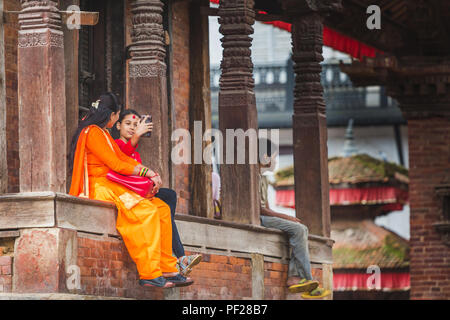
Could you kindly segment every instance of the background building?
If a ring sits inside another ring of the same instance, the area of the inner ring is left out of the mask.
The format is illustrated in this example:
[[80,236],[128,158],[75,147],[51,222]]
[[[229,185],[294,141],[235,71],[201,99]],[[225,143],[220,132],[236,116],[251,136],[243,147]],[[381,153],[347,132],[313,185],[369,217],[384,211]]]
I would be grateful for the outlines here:
[[[327,108],[328,144],[328,157],[340,156],[344,145],[346,128],[349,120],[353,118],[354,124],[355,147],[362,153],[368,154],[376,158],[398,163],[408,168],[408,148],[407,127],[395,100],[386,95],[385,88],[380,86],[354,87],[346,74],[339,70],[339,61],[348,63],[352,60],[349,55],[324,46],[321,81],[324,88],[324,96]],[[260,128],[280,128],[280,154],[277,169],[293,166],[292,126],[294,73],[292,67],[291,35],[288,31],[257,21],[254,26],[252,57],[254,68],[256,107],[258,111],[258,123]],[[213,127],[218,127],[218,100],[220,65],[222,54],[218,17],[209,17],[210,35],[211,97]],[[409,208],[407,204],[402,210],[376,219],[376,223],[389,229],[409,240]],[[294,216],[296,211],[276,206],[274,189],[270,188],[269,197],[270,205],[280,211]]]

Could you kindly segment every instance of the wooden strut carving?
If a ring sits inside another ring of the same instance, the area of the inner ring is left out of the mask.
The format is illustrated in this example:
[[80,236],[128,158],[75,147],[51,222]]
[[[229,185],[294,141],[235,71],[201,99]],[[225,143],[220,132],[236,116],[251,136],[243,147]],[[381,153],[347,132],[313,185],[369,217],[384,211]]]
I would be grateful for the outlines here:
[[[255,20],[255,14],[253,8],[254,4],[254,0],[243,0],[239,1],[224,1],[219,10],[219,22],[220,26],[219,30],[222,35],[223,59],[221,63],[221,67],[222,71],[220,81],[220,87],[221,91],[234,90],[247,90],[253,92],[254,85],[253,74],[253,64],[251,60],[251,39],[249,35],[254,31],[252,26]],[[245,103],[245,101],[235,101],[239,104]],[[233,105],[233,100],[229,102]]]
[[131,36],[133,44],[130,50],[132,57],[132,62],[130,65],[129,73],[131,78],[166,76],[166,65],[164,61],[166,55],[165,48],[163,22],[162,14],[164,4],[159,0],[137,0],[132,2],[131,6],[132,18],[132,27]]
[[57,2],[49,0],[34,1],[28,0],[21,0],[22,10],[18,17],[20,30],[18,37],[18,46],[22,48],[43,46],[58,47],[63,48],[63,34],[61,24],[61,16],[57,7]]
[[323,96],[323,88],[320,81],[320,76],[322,68],[319,62],[323,61],[322,51],[323,41],[323,28],[322,17],[316,13],[312,13],[303,17],[300,22],[293,25],[293,28],[298,28],[298,31],[292,33],[292,37],[294,70],[296,75],[294,94],[294,114],[311,114],[318,113],[324,116],[326,111],[325,102]]

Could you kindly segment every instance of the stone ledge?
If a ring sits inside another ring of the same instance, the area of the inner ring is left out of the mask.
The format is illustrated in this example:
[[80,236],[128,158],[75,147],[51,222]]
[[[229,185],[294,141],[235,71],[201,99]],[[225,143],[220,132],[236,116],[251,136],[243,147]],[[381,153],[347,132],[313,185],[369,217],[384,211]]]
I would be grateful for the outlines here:
[[5,194],[0,196],[0,229],[13,229],[47,227],[57,227],[99,234],[103,234],[119,236],[115,226],[117,210],[113,203],[106,202],[75,197],[62,193],[48,192],[28,192],[30,193]]
[[[260,254],[266,257],[270,257],[286,261],[289,260],[289,251],[288,240],[285,234],[279,230],[256,226],[251,226],[247,225],[237,226],[233,223],[223,223],[218,224],[205,218],[199,219],[196,217],[181,218],[180,215],[176,215],[177,225],[183,245],[191,247],[197,247],[203,250],[211,249],[222,251],[222,255],[232,255],[235,253],[251,255],[252,254]],[[309,242],[310,258],[312,263],[324,264],[332,264],[332,251],[329,239],[316,236],[309,236]],[[221,254],[219,251],[215,254]]]
[[100,296],[88,295],[69,294],[57,293],[0,293],[0,300],[135,300],[130,298]]
[[[92,234],[119,237],[116,227],[117,209],[113,203],[74,197],[66,194],[51,192],[30,192],[32,193],[6,194],[0,196],[0,230],[10,229],[40,228],[57,227]],[[255,225],[241,224],[232,222],[187,215],[176,214],[177,225],[183,242],[186,246],[200,248],[204,250],[216,250],[228,255],[235,253],[246,254],[256,253],[277,259],[289,260],[289,251],[287,239],[284,233],[278,230]],[[311,262],[321,264],[332,264],[331,248],[334,243],[331,239],[314,235],[309,235],[309,243]]]

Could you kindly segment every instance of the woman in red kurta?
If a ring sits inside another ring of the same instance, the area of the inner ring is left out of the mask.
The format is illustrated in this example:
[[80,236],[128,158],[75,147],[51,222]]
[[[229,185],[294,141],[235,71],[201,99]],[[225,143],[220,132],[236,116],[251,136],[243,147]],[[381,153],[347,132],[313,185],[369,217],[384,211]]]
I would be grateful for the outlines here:
[[93,199],[114,202],[118,209],[117,228],[122,237],[131,257],[136,263],[140,278],[139,285],[148,286],[154,286],[166,288],[191,284],[192,280],[181,275],[176,268],[177,259],[172,256],[172,239],[170,210],[166,203],[155,197],[151,199],[144,198],[120,184],[109,180],[106,176],[110,170],[126,175],[140,175],[153,179],[157,190],[161,185],[161,180],[158,174],[124,154],[117,145],[106,129],[111,128],[118,118],[121,108],[115,95],[110,92],[101,96],[89,113],[80,123],[72,140],[71,151],[69,155],[69,168],[73,168],[71,187],[69,193],[74,196],[86,197]]
[[[140,138],[148,132],[151,132],[153,128],[153,123],[145,122],[138,112],[132,109],[121,110],[119,119],[111,130],[113,136],[120,149],[127,155],[141,163],[143,162],[137,149]],[[169,205],[171,210],[172,228],[172,251],[178,259],[178,266],[181,274],[187,276],[197,264],[201,262],[202,257],[200,254],[188,255],[186,257],[184,247],[181,241],[175,221],[175,215],[177,200],[177,195],[174,190],[167,188],[162,188],[154,195]]]

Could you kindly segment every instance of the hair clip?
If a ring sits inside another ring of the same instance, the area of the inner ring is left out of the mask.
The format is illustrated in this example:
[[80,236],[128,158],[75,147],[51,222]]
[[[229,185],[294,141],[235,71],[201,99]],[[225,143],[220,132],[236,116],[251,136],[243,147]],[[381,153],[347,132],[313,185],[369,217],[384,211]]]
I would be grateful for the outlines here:
[[98,101],[92,103],[92,107],[95,107],[93,108],[98,109],[98,107],[100,100],[96,100]]

